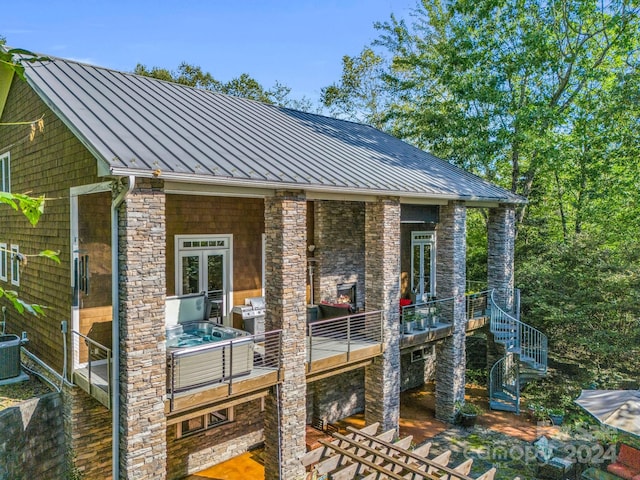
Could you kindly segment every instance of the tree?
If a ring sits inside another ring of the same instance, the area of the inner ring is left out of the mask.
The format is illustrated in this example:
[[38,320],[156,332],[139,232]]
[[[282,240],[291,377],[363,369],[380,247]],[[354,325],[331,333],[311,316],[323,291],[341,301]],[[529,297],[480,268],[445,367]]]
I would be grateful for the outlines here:
[[321,101],[324,106],[329,108],[330,112],[333,116],[366,123],[380,129],[384,129],[384,121],[383,117],[389,96],[381,79],[385,68],[385,62],[383,58],[374,52],[373,48],[367,47],[357,56],[352,56],[345,55],[342,60],[343,71],[340,81],[322,89],[321,94]]
[[[553,134],[573,129],[575,103],[581,98],[606,95],[617,82],[624,82],[625,74],[637,68],[638,8],[625,0],[597,3],[587,0],[561,0],[550,2],[535,0],[423,0],[415,12],[411,25],[392,16],[388,22],[376,24],[382,34],[374,45],[378,53],[367,53],[343,63],[342,83],[325,88],[324,102],[335,109],[348,102],[349,108],[361,109],[361,114],[388,129],[392,133],[528,198],[536,191],[541,171],[557,153],[551,140]],[[382,88],[389,97],[382,120],[372,94],[363,102],[361,85],[369,82],[372,73],[378,83],[367,89],[376,93]],[[523,221],[527,210],[523,206],[517,219]],[[378,65],[385,66],[380,74],[375,71]]]
[[177,71],[173,72],[163,68],[155,67],[149,68],[141,64],[136,65],[133,73],[158,79],[229,95],[247,98],[269,104],[298,109],[304,111],[310,111],[312,107],[311,103],[307,98],[297,99],[289,99],[290,88],[278,82],[271,89],[266,89],[255,79],[245,72],[227,82],[223,82],[216,79],[208,72],[203,72],[201,67],[182,62],[179,66]]

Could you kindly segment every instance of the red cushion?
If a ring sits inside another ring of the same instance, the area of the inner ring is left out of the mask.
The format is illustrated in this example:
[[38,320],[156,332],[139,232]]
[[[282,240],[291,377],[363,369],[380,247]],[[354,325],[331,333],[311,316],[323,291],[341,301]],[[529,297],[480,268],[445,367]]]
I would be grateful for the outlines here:
[[629,480],[634,480],[634,477],[639,473],[638,471],[618,462],[616,462],[607,466],[607,471],[624,479]]
[[622,463],[638,471],[635,473],[640,473],[640,450],[636,449],[625,444],[621,444],[619,453],[616,462]]

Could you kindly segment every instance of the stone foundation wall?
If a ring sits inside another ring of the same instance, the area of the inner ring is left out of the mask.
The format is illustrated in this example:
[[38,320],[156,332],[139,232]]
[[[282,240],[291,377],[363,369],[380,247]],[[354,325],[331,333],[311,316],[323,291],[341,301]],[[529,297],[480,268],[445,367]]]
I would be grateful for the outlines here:
[[434,349],[429,346],[424,348],[425,357],[414,361],[412,359],[412,353],[401,353],[401,391],[403,391],[422,386],[425,382],[435,381],[435,376],[436,358]]
[[0,479],[22,480],[51,479],[66,478],[65,447],[65,438],[63,425],[62,398],[59,393],[50,393],[40,397],[25,401],[14,407],[8,408],[0,412]]
[[69,462],[73,467],[83,478],[95,480],[108,480],[112,478],[112,412],[78,387],[65,387],[63,390],[65,431],[67,442],[71,449],[69,453]]
[[363,411],[365,406],[364,393],[364,368],[312,382],[307,387],[308,404],[307,413],[307,423],[311,423],[313,418],[321,418],[328,422],[334,422]]
[[194,434],[177,439],[177,425],[169,425],[167,431],[167,476],[169,480],[178,479],[222,462],[246,452],[253,447],[263,442],[264,413],[261,408],[262,401],[260,399],[234,406],[234,421]]

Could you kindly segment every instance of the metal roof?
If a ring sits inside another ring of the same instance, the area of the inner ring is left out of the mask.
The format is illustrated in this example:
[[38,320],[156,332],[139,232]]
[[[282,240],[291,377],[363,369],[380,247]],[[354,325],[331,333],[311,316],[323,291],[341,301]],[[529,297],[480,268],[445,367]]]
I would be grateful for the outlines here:
[[113,175],[158,175],[169,180],[265,188],[296,188],[312,191],[389,195],[418,198],[451,199],[521,203],[522,198],[370,126],[289,109],[63,59],[52,58],[46,62],[26,65],[26,74],[30,85],[98,159],[103,161]]

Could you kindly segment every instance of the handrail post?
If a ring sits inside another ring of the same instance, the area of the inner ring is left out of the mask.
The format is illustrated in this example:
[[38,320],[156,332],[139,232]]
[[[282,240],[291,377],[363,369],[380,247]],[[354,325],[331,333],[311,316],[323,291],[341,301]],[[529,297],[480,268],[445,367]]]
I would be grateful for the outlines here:
[[[307,367],[309,373],[312,369],[313,347],[313,331],[314,327],[313,324],[309,324],[308,328],[309,330],[309,348],[308,352]],[[277,357],[280,358],[280,355]]]
[[[229,343],[229,353],[230,351],[229,358],[230,356],[229,363],[229,379],[228,394],[231,395],[233,390],[233,341],[232,339]],[[224,369],[226,365],[224,365],[224,354],[223,357],[223,378],[225,375]]]
[[347,361],[351,360],[350,359],[351,343],[351,323],[353,319],[353,316],[349,316],[347,322]]

